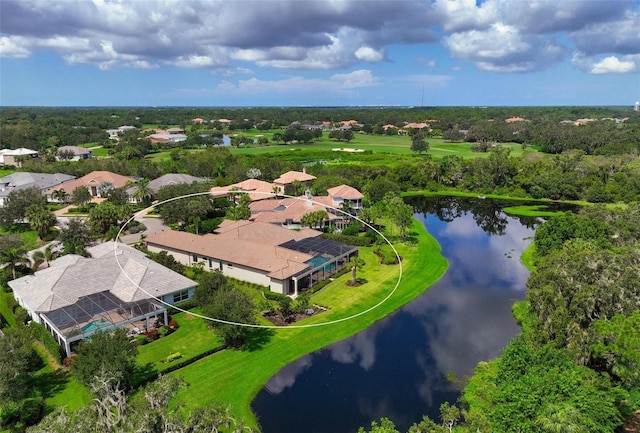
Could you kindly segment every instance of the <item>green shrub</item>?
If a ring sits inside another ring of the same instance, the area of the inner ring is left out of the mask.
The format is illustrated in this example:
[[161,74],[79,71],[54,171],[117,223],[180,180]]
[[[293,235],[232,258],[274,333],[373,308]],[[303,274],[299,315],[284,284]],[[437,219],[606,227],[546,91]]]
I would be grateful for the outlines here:
[[183,355],[179,352],[178,352],[170,354],[166,359],[166,362],[169,363],[178,359],[182,358]]
[[58,344],[56,340],[53,336],[43,325],[33,322],[29,324],[30,329],[34,338],[42,343],[48,352],[59,362],[64,358],[65,354],[64,349]]
[[33,425],[40,421],[42,417],[43,409],[43,402],[42,398],[28,398],[20,401],[20,421],[26,425]]
[[170,332],[169,328],[168,328],[165,326],[161,326],[158,330],[159,334],[163,337],[169,334]]
[[198,306],[195,300],[196,299],[192,299],[181,302],[177,303],[172,306],[167,307],[167,312],[169,315],[173,315],[179,312],[181,312],[180,311],[172,307],[177,307],[183,310],[189,310]]
[[30,316],[26,309],[20,306],[17,306],[14,310],[14,315],[16,319],[17,323],[24,324],[25,324],[30,320]]
[[149,338],[145,335],[143,334],[141,334],[136,336],[136,343],[141,346],[149,343],[150,342]]
[[286,298],[286,296],[280,293],[274,292],[273,292],[267,287],[262,290],[266,299],[280,302],[283,298]]
[[355,246],[369,246],[373,244],[373,239],[368,237],[353,236],[349,236],[342,234],[325,233],[321,235],[322,238],[331,240]]
[[6,426],[15,423],[19,419],[20,413],[20,409],[17,403],[12,401],[7,401],[0,406],[0,426]]

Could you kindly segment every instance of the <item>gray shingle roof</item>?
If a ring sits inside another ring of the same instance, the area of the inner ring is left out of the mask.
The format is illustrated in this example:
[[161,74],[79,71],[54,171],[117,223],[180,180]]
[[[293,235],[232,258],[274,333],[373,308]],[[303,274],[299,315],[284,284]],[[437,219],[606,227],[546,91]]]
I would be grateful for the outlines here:
[[112,242],[107,242],[88,249],[91,258],[69,255],[53,261],[51,267],[37,272],[33,275],[23,277],[9,282],[9,286],[14,290],[15,295],[36,312],[47,312],[76,303],[80,297],[107,291],[125,302],[132,302],[159,297],[196,286],[197,283],[148,259],[143,253],[124,244]]

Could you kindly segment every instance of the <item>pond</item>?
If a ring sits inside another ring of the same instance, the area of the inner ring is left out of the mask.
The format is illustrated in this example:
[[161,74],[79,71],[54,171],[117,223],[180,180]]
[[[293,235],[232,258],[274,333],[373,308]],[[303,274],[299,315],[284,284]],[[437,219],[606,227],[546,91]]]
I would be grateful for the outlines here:
[[392,419],[400,431],[404,432],[426,414],[438,421],[439,407],[443,401],[455,402],[460,393],[460,382],[472,374],[478,362],[496,357],[509,340],[520,331],[510,311],[514,302],[524,298],[528,272],[519,261],[520,253],[530,243],[534,232],[535,220],[509,217],[500,210],[501,205],[490,200],[440,199],[415,199],[407,201],[414,206],[416,216],[439,242],[449,263],[449,270],[436,284],[409,304],[356,335],[301,358],[285,367],[271,378],[253,402],[252,406],[264,433],[350,433],[384,416]]

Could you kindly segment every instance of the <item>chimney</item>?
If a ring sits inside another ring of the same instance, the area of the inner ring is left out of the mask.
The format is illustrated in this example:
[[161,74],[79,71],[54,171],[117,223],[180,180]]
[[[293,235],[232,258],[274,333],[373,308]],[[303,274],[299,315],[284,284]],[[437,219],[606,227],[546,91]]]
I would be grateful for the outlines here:
[[306,167],[303,166],[303,170],[302,168],[303,171],[302,171],[305,175],[306,173]]

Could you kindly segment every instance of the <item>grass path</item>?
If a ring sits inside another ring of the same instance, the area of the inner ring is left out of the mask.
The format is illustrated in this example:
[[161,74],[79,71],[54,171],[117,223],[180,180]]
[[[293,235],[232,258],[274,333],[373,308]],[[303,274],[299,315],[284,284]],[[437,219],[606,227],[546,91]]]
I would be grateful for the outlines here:
[[[414,221],[412,233],[417,241],[415,246],[400,245],[395,247],[403,258],[403,276],[397,290],[388,301],[366,314],[337,324],[305,329],[279,329],[272,332],[269,340],[259,349],[252,351],[225,350],[210,356],[173,373],[184,378],[190,385],[172,400],[172,406],[184,404],[188,409],[217,402],[230,406],[233,416],[244,419],[252,425],[258,425],[249,404],[269,378],[285,365],[306,354],[348,337],[366,328],[415,298],[443,275],[447,268],[446,259],[441,255],[439,245],[426,231],[421,223]],[[345,275],[313,297],[311,301],[332,307],[330,311],[312,317],[301,323],[325,322],[342,318],[362,311],[376,304],[392,291],[398,279],[399,267],[373,264],[373,253],[365,254],[365,259],[370,265],[364,267],[358,276],[368,281],[365,285],[355,288],[348,287],[345,283],[351,276]]]

